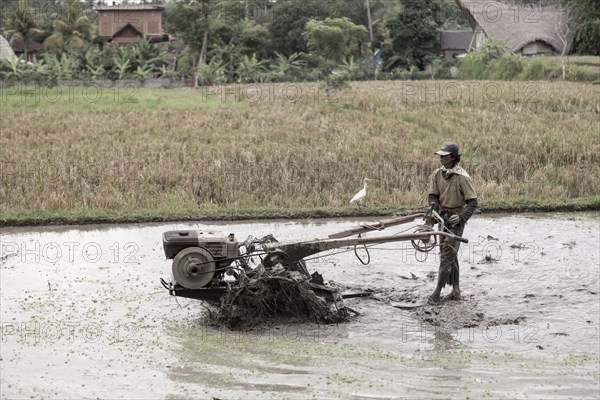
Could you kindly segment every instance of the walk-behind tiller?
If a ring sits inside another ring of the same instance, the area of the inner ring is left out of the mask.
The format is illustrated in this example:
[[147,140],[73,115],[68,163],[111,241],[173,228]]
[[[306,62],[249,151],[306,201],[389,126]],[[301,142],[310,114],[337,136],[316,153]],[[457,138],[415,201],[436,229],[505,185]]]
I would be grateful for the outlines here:
[[[307,281],[314,292],[325,299],[329,303],[334,302],[337,308],[343,307],[343,298],[356,297],[361,294],[341,294],[337,288],[324,284],[321,276],[317,273],[309,275],[303,258],[318,253],[334,249],[392,242],[410,241],[418,251],[429,252],[437,246],[437,237],[445,237],[467,243],[467,239],[456,236],[445,229],[446,222],[432,207],[425,213],[419,213],[375,223],[370,225],[366,224],[332,234],[325,238],[303,241],[279,242],[271,235],[258,239],[250,236],[243,242],[238,242],[233,233],[226,236],[221,232],[196,230],[168,231],[163,234],[163,246],[166,257],[173,260],[172,266],[173,282],[167,282],[161,278],[161,282],[171,295],[215,302],[219,301],[235,283],[245,282],[254,275],[277,270],[284,271],[295,279]],[[373,237],[361,237],[362,233],[383,229],[427,218],[438,223],[438,231],[428,225],[419,225],[410,233]],[[258,258],[260,263],[254,262]]]

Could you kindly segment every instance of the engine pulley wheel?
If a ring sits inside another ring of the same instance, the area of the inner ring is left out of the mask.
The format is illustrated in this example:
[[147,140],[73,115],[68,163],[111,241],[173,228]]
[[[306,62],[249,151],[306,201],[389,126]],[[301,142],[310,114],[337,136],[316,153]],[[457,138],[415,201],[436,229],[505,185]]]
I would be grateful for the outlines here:
[[189,247],[180,251],[175,257],[173,261],[172,271],[175,281],[185,288],[192,289],[198,289],[207,285],[213,278],[215,271],[215,265],[214,258],[208,250],[198,247]]

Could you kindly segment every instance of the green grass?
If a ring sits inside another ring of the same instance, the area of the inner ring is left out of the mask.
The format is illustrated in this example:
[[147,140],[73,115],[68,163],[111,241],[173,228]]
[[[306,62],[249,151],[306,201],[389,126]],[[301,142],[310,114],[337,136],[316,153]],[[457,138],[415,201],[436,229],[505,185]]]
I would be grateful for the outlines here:
[[[378,216],[389,216],[402,215],[423,212],[423,208],[389,207],[368,207],[360,209],[348,206],[333,208],[295,208],[291,209],[269,208],[250,208],[246,209],[230,208],[223,208],[215,210],[203,210],[196,208],[181,209],[119,210],[88,209],[84,208],[54,211],[45,210],[27,211],[18,210],[5,212],[0,219],[0,226],[28,226],[47,225],[152,222],[216,220],[279,219],[287,218],[292,219]],[[519,212],[556,212],[600,210],[600,196],[580,199],[549,201],[522,200],[485,202],[479,206],[478,213]]]
[[[346,217],[371,215],[375,216],[386,215],[401,211],[397,209],[392,210],[383,208],[371,208],[360,210],[354,207],[343,207],[339,208],[298,208],[290,209],[268,208],[250,208],[246,209],[232,208],[224,208],[213,210],[202,210],[197,208],[181,209],[121,210],[117,209],[113,210],[91,209],[82,208],[69,210],[50,211],[46,210],[28,211],[9,211],[4,213],[0,219],[0,226],[67,224],[114,223],[182,221],[189,220],[229,220],[293,218],[297,219],[327,217]],[[405,214],[416,210],[405,210]]]
[[208,89],[196,90],[189,88],[167,89],[152,89],[142,88],[134,84],[118,84],[111,88],[101,87],[88,84],[65,86],[29,85],[1,86],[0,91],[1,107],[6,111],[17,109],[32,110],[48,110],[72,113],[101,112],[126,108],[132,110],[147,111],[167,109],[177,110],[186,109],[198,110],[224,107],[244,109],[248,107],[248,101],[239,101],[248,96],[247,92],[232,90],[226,91],[225,87],[216,87]]
[[[600,57],[596,56],[579,56],[575,55],[573,56],[568,56],[567,59],[572,63],[576,65],[581,65],[596,66],[600,68]],[[549,60],[556,62],[560,62],[560,57],[556,56],[552,56],[550,57],[545,57]]]
[[[569,56],[565,58],[565,62],[567,75],[567,79],[572,81],[591,82],[600,83],[600,57],[592,56]],[[552,78],[557,79],[561,79],[562,75],[561,62],[560,57],[542,57],[545,63],[553,70],[552,74]]]
[[[472,58],[465,58],[459,64],[459,76],[466,79],[494,79],[518,81],[562,81],[562,71],[561,58],[557,56],[541,56],[525,57],[512,54],[506,54],[500,58],[484,64],[480,60]],[[577,82],[600,83],[600,57],[590,56],[564,56],[565,66],[565,81]]]

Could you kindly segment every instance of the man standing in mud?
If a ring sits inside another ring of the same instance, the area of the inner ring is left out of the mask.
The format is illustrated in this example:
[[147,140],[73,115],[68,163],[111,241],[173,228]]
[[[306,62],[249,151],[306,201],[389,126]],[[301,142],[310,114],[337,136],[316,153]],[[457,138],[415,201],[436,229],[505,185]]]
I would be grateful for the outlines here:
[[[431,175],[428,201],[445,220],[446,228],[455,235],[462,237],[465,225],[474,212],[477,206],[477,197],[470,177],[466,171],[458,165],[461,159],[459,147],[456,143],[449,142],[442,145],[441,149],[435,153],[440,156],[442,167],[435,170]],[[428,301],[432,303],[440,302],[441,289],[447,285],[452,285],[452,292],[443,299],[448,300],[461,300],[461,296],[459,284],[459,272],[458,251],[460,242],[442,237],[440,241],[440,262],[437,285],[433,293],[429,296]]]

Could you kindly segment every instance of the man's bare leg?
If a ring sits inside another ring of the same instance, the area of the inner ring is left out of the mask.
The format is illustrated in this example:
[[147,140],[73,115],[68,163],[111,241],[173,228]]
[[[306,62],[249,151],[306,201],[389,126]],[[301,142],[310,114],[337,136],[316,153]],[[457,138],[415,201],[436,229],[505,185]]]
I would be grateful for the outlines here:
[[[461,301],[462,299],[460,292],[459,284],[457,283],[456,283],[452,285],[452,292],[442,298],[443,299],[440,300],[444,302],[453,300],[456,301]],[[439,291],[438,293],[438,300],[434,302],[436,302],[440,301],[439,296]],[[435,292],[430,297],[430,298],[434,296]],[[432,301],[434,300],[429,300]]]
[[451,294],[451,298],[458,301],[462,300],[461,294],[460,292],[459,283],[454,283],[453,286]]
[[431,303],[438,303],[440,300],[440,295],[442,288],[442,286],[438,283],[434,291],[428,298],[428,302]]

